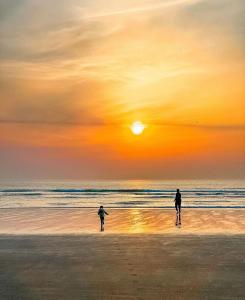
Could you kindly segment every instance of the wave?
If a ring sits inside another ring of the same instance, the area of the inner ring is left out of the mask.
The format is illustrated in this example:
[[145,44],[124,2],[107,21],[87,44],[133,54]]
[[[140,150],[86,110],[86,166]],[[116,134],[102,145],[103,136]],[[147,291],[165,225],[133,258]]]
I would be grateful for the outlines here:
[[[126,185],[108,186],[102,185],[85,186],[75,185],[66,186],[58,185],[30,185],[25,186],[21,185],[17,186],[3,186],[0,190],[0,208],[34,208],[38,207],[49,208],[95,208],[102,204],[106,207],[119,208],[173,208],[173,201],[176,190],[170,186],[140,186],[132,188]],[[183,208],[245,208],[245,186],[235,187],[225,185],[223,186],[210,186],[210,188],[203,186],[186,186],[186,189],[181,189],[183,201]]]
[[32,192],[26,192],[22,193],[18,192],[10,193],[8,192],[3,195],[9,197],[16,196],[40,196],[44,195],[42,193]]
[[29,189],[2,189],[4,190],[0,190],[0,192],[7,193],[20,193],[24,192],[22,193],[26,192],[30,192],[34,191],[33,192],[37,190]]
[[[170,194],[175,194],[176,190],[170,189],[85,189],[31,189],[16,189],[12,188],[14,189],[0,189],[0,192],[5,193],[23,193],[40,192],[63,193],[133,193],[137,194],[148,193],[152,193],[161,195],[165,193]],[[225,193],[233,193],[244,194],[245,196],[245,188],[230,188],[229,189],[225,189],[219,190],[221,189],[214,190],[208,189],[204,190],[202,189],[190,189],[182,190],[182,193],[194,193],[197,195],[203,195],[212,194],[221,195]]]
[[[162,190],[144,189],[56,189],[52,190],[49,191],[53,192],[70,193],[139,193],[143,192],[148,193],[155,192],[159,192],[163,191],[168,192],[167,190]],[[171,192],[175,192],[173,191],[168,191]]]

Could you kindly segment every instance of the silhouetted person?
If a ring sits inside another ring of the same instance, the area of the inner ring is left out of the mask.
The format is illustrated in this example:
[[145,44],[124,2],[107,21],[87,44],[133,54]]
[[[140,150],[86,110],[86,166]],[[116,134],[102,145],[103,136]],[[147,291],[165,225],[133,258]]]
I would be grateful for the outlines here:
[[178,188],[176,194],[175,198],[175,202],[176,216],[176,225],[180,224],[181,226],[181,194]]
[[108,215],[108,213],[104,210],[103,206],[100,206],[99,211],[98,209],[98,214],[100,218],[101,226],[101,231],[104,231],[104,222],[105,214]]

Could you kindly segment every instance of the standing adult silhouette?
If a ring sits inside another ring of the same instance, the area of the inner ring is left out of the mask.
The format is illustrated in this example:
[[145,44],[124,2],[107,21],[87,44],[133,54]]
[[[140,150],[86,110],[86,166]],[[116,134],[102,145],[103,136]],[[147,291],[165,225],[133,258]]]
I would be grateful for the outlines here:
[[176,226],[179,225],[181,225],[181,194],[179,189],[178,188],[175,196],[175,201],[176,217]]

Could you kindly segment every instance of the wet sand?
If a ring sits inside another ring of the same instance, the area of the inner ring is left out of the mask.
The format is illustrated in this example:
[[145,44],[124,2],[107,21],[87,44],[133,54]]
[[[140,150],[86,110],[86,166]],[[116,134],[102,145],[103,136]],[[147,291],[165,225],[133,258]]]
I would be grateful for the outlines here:
[[[245,209],[183,209],[182,214],[182,227],[175,227],[176,214],[174,209],[134,209],[108,209],[109,216],[106,216],[105,227],[105,234],[111,234],[116,233],[123,234],[125,233],[178,234],[245,234]],[[97,209],[59,209],[37,208],[24,208],[22,209],[0,209],[0,234],[73,234],[98,233],[99,229],[99,219],[97,213]]]
[[0,209],[0,299],[9,300],[33,300],[50,299],[68,300],[87,299],[142,299],[147,300],[170,299],[178,300],[185,299],[245,299],[244,279],[245,275],[245,237],[244,210],[200,209],[182,210],[182,227],[175,227],[175,210],[143,209],[113,209],[107,211],[111,214],[106,219],[106,232],[99,232],[99,225],[97,211],[90,209]]

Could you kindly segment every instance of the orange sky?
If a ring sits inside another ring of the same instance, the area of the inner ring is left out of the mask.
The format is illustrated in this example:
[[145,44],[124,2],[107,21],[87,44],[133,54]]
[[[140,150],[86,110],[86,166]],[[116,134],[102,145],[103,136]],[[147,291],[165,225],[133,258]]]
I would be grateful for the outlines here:
[[[231,178],[244,177],[245,154],[245,91],[244,26],[245,12],[242,0],[155,0],[119,0],[113,3],[103,0],[40,1],[26,0],[22,1],[0,1],[0,48],[0,148],[1,178],[17,177],[70,178],[138,178]],[[147,125],[143,134],[136,136],[131,133],[130,126],[136,119]]]

